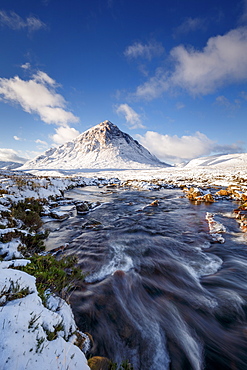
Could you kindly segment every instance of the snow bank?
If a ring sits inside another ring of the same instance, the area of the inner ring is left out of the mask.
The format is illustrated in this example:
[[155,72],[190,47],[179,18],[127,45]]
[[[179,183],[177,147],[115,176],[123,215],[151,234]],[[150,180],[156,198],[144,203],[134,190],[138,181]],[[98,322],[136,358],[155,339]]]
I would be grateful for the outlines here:
[[0,356],[1,369],[5,370],[22,369],[32,370],[35,368],[39,368],[43,370],[58,369],[64,370],[71,369],[89,370],[84,353],[75,345],[76,337],[74,334],[76,327],[70,307],[64,301],[59,298],[54,297],[49,299],[54,303],[50,303],[47,308],[43,305],[41,300],[37,293],[35,282],[35,278],[29,275],[24,272],[7,268],[6,263],[3,265],[0,261],[0,321],[1,333]]

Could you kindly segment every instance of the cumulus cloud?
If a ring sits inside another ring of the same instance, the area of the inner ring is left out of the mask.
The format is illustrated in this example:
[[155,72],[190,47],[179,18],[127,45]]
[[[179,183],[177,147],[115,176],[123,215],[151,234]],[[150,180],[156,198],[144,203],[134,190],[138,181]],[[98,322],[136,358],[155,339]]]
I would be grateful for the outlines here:
[[0,25],[8,27],[13,30],[17,30],[26,29],[29,31],[27,32],[32,32],[36,31],[40,29],[44,29],[46,28],[46,24],[37,18],[33,16],[30,16],[25,19],[21,18],[17,13],[13,12],[0,11]]
[[27,159],[20,156],[19,155],[15,150],[6,148],[0,148],[0,161],[9,162],[15,162],[22,163],[22,164],[26,162],[27,160]]
[[132,129],[140,128],[144,128],[144,127],[141,122],[141,118],[139,114],[136,112],[135,112],[133,108],[132,108],[127,104],[120,104],[120,105],[116,107],[116,110],[117,114],[123,114],[125,118],[127,123],[129,124],[129,128]]
[[164,52],[164,48],[163,48],[162,44],[156,41],[153,41],[146,44],[144,44],[140,42],[135,42],[134,44],[129,46],[125,49],[124,54],[127,58],[135,59],[140,57],[145,59],[150,60],[154,57],[159,56]]
[[136,89],[135,96],[146,99],[154,99],[169,89],[177,88],[181,88],[193,95],[201,94],[204,95],[214,92],[220,87],[227,84],[243,82],[247,80],[247,27],[240,27],[229,32],[222,36],[211,37],[208,41],[206,45],[202,50],[197,50],[181,45],[172,49],[170,53],[170,59],[173,64],[173,70],[168,71],[158,67],[154,76]]
[[193,94],[207,94],[213,92],[219,87],[226,83],[238,82],[247,80],[247,28],[241,28],[229,31],[226,35],[213,37],[209,39],[206,46],[201,52],[193,49],[187,49],[183,46],[176,47],[171,51],[171,55],[175,62],[176,68],[171,78],[171,82],[175,85],[179,86],[187,90]]
[[60,145],[66,143],[64,142],[70,141],[77,137],[80,133],[79,131],[78,131],[74,128],[67,126],[61,126],[56,129],[55,128],[56,134],[52,135],[51,137],[54,142],[55,143]]
[[29,80],[23,80],[17,76],[9,79],[4,78],[0,78],[0,96],[2,96],[4,102],[9,103],[16,103],[20,105],[25,112],[39,115],[40,119],[46,123],[66,126],[71,122],[78,122],[80,119],[66,109],[66,101],[62,96],[56,92],[57,83],[43,71],[39,71]]
[[223,146],[225,145],[219,145],[215,142],[210,139],[204,134],[198,131],[193,135],[179,137],[176,135],[172,136],[159,134],[159,133],[151,131],[147,131],[144,135],[137,135],[137,138],[142,145],[146,147],[149,151],[155,155],[161,160],[165,162],[173,163],[177,163],[186,161],[203,156],[209,155],[215,152],[220,153],[228,153],[241,152],[242,150],[241,146],[239,143]]

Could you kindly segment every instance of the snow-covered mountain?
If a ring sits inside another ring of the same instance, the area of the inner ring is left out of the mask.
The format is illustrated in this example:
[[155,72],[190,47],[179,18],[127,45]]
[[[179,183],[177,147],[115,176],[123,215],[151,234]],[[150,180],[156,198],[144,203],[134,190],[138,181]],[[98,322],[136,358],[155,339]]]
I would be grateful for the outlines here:
[[73,140],[62,145],[57,148],[52,148],[48,150],[43,154],[25,163],[20,169],[107,169],[138,169],[167,167],[168,165],[160,161],[146,149],[129,135],[123,132],[115,125],[108,121],[104,121],[81,134]]
[[0,159],[0,169],[8,170],[15,169],[21,166],[22,166],[23,163],[8,161],[1,161]]
[[184,168],[191,168],[204,167],[225,168],[231,168],[235,167],[236,168],[247,167],[247,153],[235,153],[237,154],[216,155],[205,157],[203,157],[191,160]]

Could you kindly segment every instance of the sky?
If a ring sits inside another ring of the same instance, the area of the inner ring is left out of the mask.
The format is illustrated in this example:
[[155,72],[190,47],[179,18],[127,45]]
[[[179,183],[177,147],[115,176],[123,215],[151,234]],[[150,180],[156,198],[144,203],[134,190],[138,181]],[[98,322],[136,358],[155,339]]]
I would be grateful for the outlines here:
[[194,158],[216,154],[247,152],[247,0],[141,0],[0,0],[0,41],[1,47],[0,70],[0,160],[25,162],[53,146],[60,145],[107,119],[136,139],[161,160],[171,164],[189,161]]

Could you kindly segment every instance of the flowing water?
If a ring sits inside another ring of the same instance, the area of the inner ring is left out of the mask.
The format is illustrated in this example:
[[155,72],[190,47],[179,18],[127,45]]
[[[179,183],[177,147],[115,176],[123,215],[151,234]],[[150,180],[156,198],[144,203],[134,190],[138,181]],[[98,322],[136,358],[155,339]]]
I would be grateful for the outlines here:
[[[181,197],[183,193],[179,190],[141,191],[108,191],[101,189],[88,187],[71,191],[66,194],[76,200],[100,201],[101,205],[83,216],[72,215],[67,221],[48,223],[52,231],[47,243],[49,249],[67,242],[70,244],[64,253],[68,255],[77,255],[82,270],[88,272],[85,283],[71,295],[70,300],[79,329],[91,333],[94,343],[89,354],[105,356],[117,362],[128,359],[136,370],[194,369],[241,370],[247,369],[247,332],[246,307],[247,297],[247,242],[231,212],[237,205],[224,200],[208,205],[202,204],[196,205]],[[206,212],[215,213],[215,218],[225,226],[225,244],[213,242],[205,218]],[[158,198],[158,207],[149,205]]]

